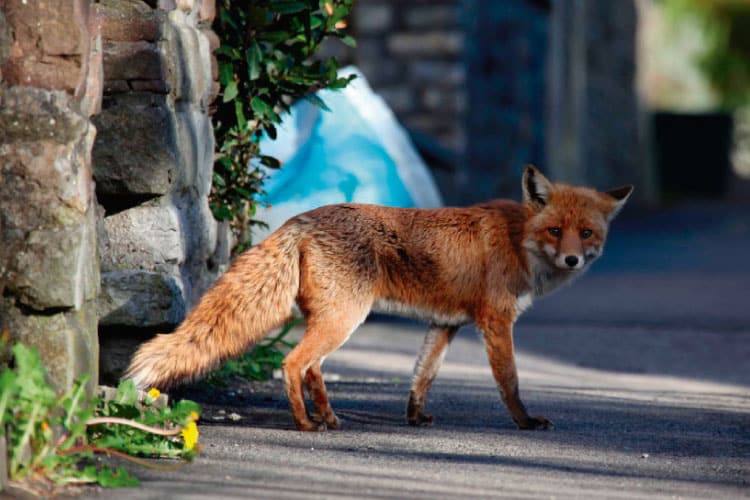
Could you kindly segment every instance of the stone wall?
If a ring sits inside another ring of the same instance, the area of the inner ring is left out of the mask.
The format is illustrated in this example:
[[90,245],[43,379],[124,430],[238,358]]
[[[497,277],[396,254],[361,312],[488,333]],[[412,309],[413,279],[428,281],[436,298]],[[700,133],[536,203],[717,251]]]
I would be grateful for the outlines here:
[[95,5],[92,0],[39,0],[32,2],[17,0],[0,0],[0,242],[0,330],[7,329],[12,338],[37,347],[49,371],[51,382],[60,390],[67,388],[82,374],[91,374],[90,389],[97,382],[98,359],[96,299],[99,287],[99,266],[96,238],[96,200],[92,178],[91,149],[96,133],[88,118],[99,110],[101,91],[101,43]]
[[464,204],[497,196],[517,196],[521,169],[526,162],[544,163],[545,135],[545,73],[549,1],[539,0],[510,0],[502,2],[487,0],[449,0],[400,2],[396,0],[374,0],[354,4],[353,29],[359,45],[350,59],[360,67],[376,91],[381,94],[403,124],[408,128],[425,158],[430,165],[447,202]]
[[110,347],[123,341],[131,351],[141,336],[172,328],[229,262],[228,228],[217,225],[208,208],[214,145],[208,109],[218,90],[215,61],[211,54],[219,42],[209,28],[215,12],[215,0],[34,0],[0,0],[0,242],[0,330],[7,328],[12,337],[39,348],[57,389],[65,389],[80,375],[92,374],[90,385],[97,383],[99,371],[112,382],[127,361],[129,350],[119,355]]
[[[531,161],[555,178],[600,186],[635,183],[637,201],[648,202],[654,199],[653,167],[649,164],[645,144],[648,133],[635,88],[635,37],[638,18],[633,1],[567,0],[411,0],[371,0],[355,3],[352,27],[359,46],[347,59],[356,63],[414,136],[432,167],[447,202],[464,204],[496,196],[518,197],[522,165]],[[435,139],[437,150],[425,137]]]
[[352,18],[352,27],[358,46],[351,55],[341,50],[334,53],[340,61],[357,63],[375,91],[381,95],[397,116],[400,122],[407,127],[421,152],[432,167],[444,193],[450,189],[459,160],[466,147],[466,136],[464,118],[467,98],[465,66],[463,60],[464,40],[462,0],[421,0],[405,2],[397,0],[369,0],[355,2]]
[[549,2],[541,0],[475,0],[466,3],[467,44],[465,53],[468,78],[469,112],[466,117],[468,139],[463,168],[456,172],[454,183],[458,192],[457,201],[464,204],[495,197],[519,198],[522,171],[525,164],[534,163],[546,172],[545,137],[546,133],[545,100],[547,77],[546,65],[548,52]]
[[214,145],[208,107],[218,91],[212,51],[219,43],[210,29],[213,15],[213,1],[179,2],[176,8],[168,2],[148,3],[141,0],[103,0],[100,4],[104,59],[104,95],[102,112],[93,119],[99,131],[93,150],[94,168],[98,197],[105,211],[102,223],[101,254],[102,292],[99,301],[99,327],[102,350],[102,375],[105,379],[118,377],[139,337],[172,329],[224,268],[229,258],[226,226],[217,226],[208,207]]

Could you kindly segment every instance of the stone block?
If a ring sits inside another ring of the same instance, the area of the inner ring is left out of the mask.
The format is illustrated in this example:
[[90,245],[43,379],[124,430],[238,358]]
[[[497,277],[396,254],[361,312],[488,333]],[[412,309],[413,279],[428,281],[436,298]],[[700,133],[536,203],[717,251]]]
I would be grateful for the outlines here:
[[79,63],[75,60],[57,56],[47,56],[38,59],[33,57],[8,60],[1,68],[3,75],[4,81],[14,85],[51,89],[60,89],[72,93],[80,86],[82,78],[82,71]]
[[9,46],[9,54],[3,64],[1,70],[5,81],[12,85],[24,85],[52,89],[64,89],[72,94],[83,85],[86,75],[83,61],[87,58],[90,50],[89,21],[89,0],[73,0],[61,3],[56,0],[38,0],[33,2],[6,2],[3,7],[5,21],[8,27],[5,31],[13,33]]
[[7,328],[12,340],[36,347],[48,371],[48,379],[58,392],[62,392],[70,388],[75,380],[85,375],[91,376],[87,385],[89,394],[93,393],[98,377],[98,349],[96,301],[85,302],[80,309],[76,309],[41,315],[30,314],[25,310],[16,306],[12,297],[3,297],[0,301],[0,329]]
[[177,143],[183,145],[179,150],[179,166],[174,179],[175,185],[184,189],[195,189],[199,197],[207,197],[210,191],[213,172],[214,147],[213,126],[205,111],[182,102],[177,107],[174,115],[176,127]]
[[466,103],[465,95],[450,89],[433,88],[425,88],[421,97],[423,109],[446,113],[449,116],[455,116],[465,111]]
[[221,45],[221,41],[214,31],[209,29],[201,30],[202,34],[206,37],[209,43],[209,51],[213,52],[218,49]]
[[166,60],[169,69],[167,73],[167,81],[175,101],[186,101],[203,109],[207,108],[212,83],[211,54],[209,39],[201,30],[197,29],[193,17],[186,14],[178,9],[168,13],[168,25],[166,32],[165,53],[169,55]]
[[131,80],[129,84],[133,91],[138,92],[151,92],[159,94],[165,94],[169,93],[169,87],[167,83],[163,80],[159,79],[160,80]]
[[176,8],[181,11],[188,13],[192,12],[195,7],[195,0],[176,0]]
[[[219,94],[221,90],[221,84],[217,81],[212,82],[212,83],[208,100],[208,103],[211,104],[215,101]],[[213,108],[209,108],[209,113],[213,113],[212,109]]]
[[109,95],[130,92],[131,88],[126,80],[108,80],[104,82],[104,86],[103,91],[104,95]]
[[216,253],[217,241],[217,224],[209,208],[206,196],[184,195],[173,197],[179,212],[182,231],[187,235],[185,253],[186,257],[181,267],[183,282],[184,295],[189,305],[195,304],[206,290],[218,276],[216,267],[228,262],[220,259],[221,255]]
[[36,24],[34,32],[42,37],[37,43],[44,55],[55,55],[59,56],[82,55],[88,52],[88,19],[89,4],[88,0],[77,0],[62,2],[55,0],[40,0],[32,3],[38,10],[34,18],[28,17],[28,12],[25,17],[29,22]]
[[0,94],[1,103],[0,112],[0,144],[5,144],[19,142],[32,142],[38,140],[43,140],[59,144],[65,144],[79,139],[87,132],[88,122],[74,110],[71,100],[64,92],[19,86],[3,87]]
[[[366,77],[368,81],[379,93],[382,87],[397,86],[407,87],[404,84],[405,65],[394,59],[378,58],[380,59],[370,59],[362,61],[358,64],[359,68]],[[410,63],[405,66],[410,66]]]
[[200,9],[198,15],[198,21],[203,24],[210,26],[213,22],[216,16],[216,4],[215,0],[200,0]]
[[178,278],[165,274],[134,270],[128,271],[117,271],[102,273],[102,287],[98,302],[99,325],[104,326],[116,325],[120,326],[169,328],[179,324],[185,316],[186,308],[181,283]]
[[404,86],[393,86],[395,87],[381,88],[377,90],[380,95],[397,114],[402,113],[407,113],[415,109],[416,101],[414,94],[411,88]]
[[146,206],[142,205],[104,218],[104,242],[101,258],[101,267],[103,272],[134,269],[172,274],[178,274],[178,267],[185,259],[182,230],[177,210],[172,206]]
[[11,278],[6,285],[15,295],[19,303],[39,311],[56,308],[81,308],[84,301],[93,299],[98,291],[99,282],[96,234],[91,217],[77,225],[35,229],[28,232],[21,248],[10,261]]
[[156,80],[165,78],[165,70],[162,55],[156,44],[144,41],[103,41],[103,71],[105,80]]
[[464,39],[462,34],[457,31],[433,31],[421,33],[401,32],[390,36],[387,42],[388,49],[393,54],[399,56],[416,56],[427,57],[431,56],[435,57],[448,56],[454,57],[459,56],[463,48]]
[[[411,62],[409,66],[410,81],[415,85],[423,85],[449,87],[459,87],[463,85],[466,79],[466,74],[465,69],[462,64],[458,60],[454,62],[434,60],[417,60]],[[461,90],[455,89],[456,93]]]
[[431,29],[458,28],[461,24],[461,14],[458,2],[453,2],[453,5],[433,5],[413,6],[406,8],[403,17],[404,22],[407,27],[413,29]]
[[0,12],[0,66],[10,57],[11,53],[10,49],[12,41],[12,35],[6,18],[1,9]]
[[100,200],[107,207],[107,201],[136,196],[165,194],[169,191],[178,166],[175,156],[174,117],[167,100],[167,96],[145,93],[129,93],[106,97],[101,113],[92,119],[99,132],[93,149],[94,175]]
[[95,295],[98,284],[98,271],[94,225],[94,200],[89,151],[94,138],[94,129],[79,115],[70,110],[72,98],[63,92],[21,87],[6,88],[0,116],[0,126],[6,132],[0,139],[0,242],[0,265],[1,287],[16,295],[20,305],[37,310],[56,308],[81,307],[82,303]]
[[153,9],[140,0],[102,0],[97,7],[98,14],[102,21],[102,38],[107,41],[128,41],[132,42],[139,41],[154,42],[162,38],[162,25],[166,16],[163,11]]
[[80,111],[84,116],[89,117],[101,111],[104,78],[103,75],[103,53],[102,42],[100,32],[100,24],[98,16],[90,16],[89,22],[90,48],[88,55],[84,55],[84,80],[82,86],[76,90],[76,98],[79,102],[79,107]]
[[157,8],[166,11],[170,11],[176,9],[177,3],[176,5],[176,0],[146,0],[151,4]]
[[374,64],[387,60],[385,56],[385,49],[383,40],[378,37],[366,37],[365,36],[357,38],[357,63],[360,64],[365,61],[369,61]]
[[393,21],[393,13],[392,6],[387,4],[367,3],[362,2],[356,5],[354,12],[354,18],[358,34],[367,35],[384,33],[391,29]]

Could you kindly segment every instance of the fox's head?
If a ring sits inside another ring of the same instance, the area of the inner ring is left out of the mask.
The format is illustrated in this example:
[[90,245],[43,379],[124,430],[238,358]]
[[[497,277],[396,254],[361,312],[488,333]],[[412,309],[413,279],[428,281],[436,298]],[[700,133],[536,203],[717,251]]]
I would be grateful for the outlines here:
[[568,271],[575,271],[583,269],[601,254],[606,239],[609,223],[623,207],[633,190],[633,186],[629,185],[603,192],[588,188],[552,183],[531,165],[525,167],[523,178],[523,199],[529,215],[525,229],[524,247],[538,258],[555,268]]

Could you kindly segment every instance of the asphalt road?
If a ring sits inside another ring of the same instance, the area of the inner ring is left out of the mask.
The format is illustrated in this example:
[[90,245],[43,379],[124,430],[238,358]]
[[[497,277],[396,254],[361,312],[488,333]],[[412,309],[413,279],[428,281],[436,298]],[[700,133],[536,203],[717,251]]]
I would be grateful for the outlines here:
[[404,412],[414,358],[426,328],[418,324],[377,318],[363,326],[339,352],[329,358],[324,369],[332,403],[343,423],[343,430],[317,434],[294,432],[280,381],[246,385],[209,395],[200,427],[203,450],[195,462],[173,472],[134,470],[144,480],[141,488],[101,492],[106,498],[628,498],[750,498],[750,207],[693,206],[652,214],[631,214],[616,223],[606,253],[589,274],[568,288],[537,303],[517,324],[516,340],[522,397],[532,413],[545,415],[556,424],[552,431],[516,431],[493,383],[482,342],[474,329],[466,328],[455,338],[426,406],[436,419],[433,427],[413,428],[405,424]]

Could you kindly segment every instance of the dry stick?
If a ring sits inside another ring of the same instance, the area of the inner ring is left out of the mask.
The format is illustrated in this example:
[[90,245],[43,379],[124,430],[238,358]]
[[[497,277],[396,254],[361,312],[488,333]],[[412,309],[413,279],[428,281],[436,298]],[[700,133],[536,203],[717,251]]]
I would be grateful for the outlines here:
[[86,426],[111,423],[129,426],[151,433],[164,436],[175,436],[181,432],[182,428],[178,428],[170,430],[153,427],[134,421],[122,418],[114,417],[97,417],[86,420]]

